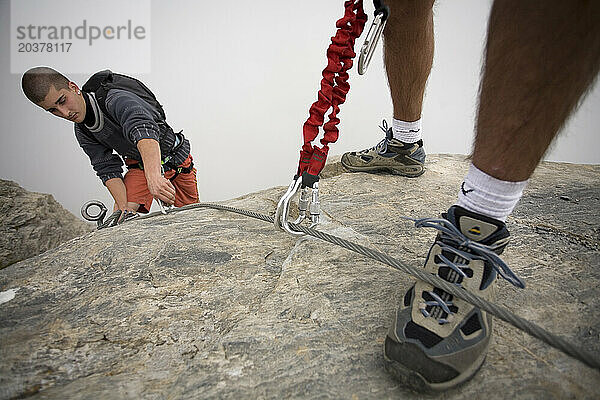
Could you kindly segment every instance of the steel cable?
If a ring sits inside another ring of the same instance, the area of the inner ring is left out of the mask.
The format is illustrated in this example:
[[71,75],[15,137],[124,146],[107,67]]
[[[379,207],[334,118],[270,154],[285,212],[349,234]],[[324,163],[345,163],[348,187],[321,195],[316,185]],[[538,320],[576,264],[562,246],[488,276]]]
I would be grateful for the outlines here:
[[[516,315],[506,308],[489,302],[480,297],[425,271],[424,269],[417,269],[383,253],[318,230],[298,224],[289,223],[290,227],[295,230],[342,247],[388,265],[413,276],[445,291],[477,307],[506,322],[574,358],[595,369],[600,371],[600,359],[587,351],[527,320]],[[273,224],[275,219],[270,216],[233,207],[212,203],[196,203],[177,208],[168,209],[167,213],[199,208],[207,208],[231,212],[257,219]],[[162,213],[155,212],[149,214],[132,218],[137,220],[149,218]]]

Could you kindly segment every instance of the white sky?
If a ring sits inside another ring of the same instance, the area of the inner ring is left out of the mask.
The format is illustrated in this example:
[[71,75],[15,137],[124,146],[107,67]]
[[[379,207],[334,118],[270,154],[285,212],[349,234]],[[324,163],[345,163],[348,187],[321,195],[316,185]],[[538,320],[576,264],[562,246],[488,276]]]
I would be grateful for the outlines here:
[[[334,31],[334,23],[342,14],[343,0],[304,0],[300,2],[269,0],[223,2],[183,0],[153,1],[151,11],[151,73],[137,76],[151,88],[164,106],[171,126],[177,130],[182,129],[191,142],[198,175],[201,201],[217,201],[274,186],[288,184],[297,167],[302,125],[316,96],[325,60],[325,50]],[[0,101],[0,178],[14,180],[30,191],[50,193],[69,210],[79,216],[79,209],[88,199],[100,199],[112,208],[112,201],[74,138],[72,124],[36,109],[21,93],[19,75],[10,72],[10,1],[0,0],[0,24],[1,36],[0,82],[3,95]],[[425,148],[428,153],[469,153],[472,141],[473,123],[487,18],[491,1],[473,0],[440,0],[435,8],[436,53],[424,103],[423,124]],[[332,146],[331,155],[371,147],[382,138],[378,125],[383,118],[391,119],[391,104],[379,47],[367,74],[361,78],[353,67],[350,78],[351,90],[341,110],[340,140]],[[548,160],[600,164],[599,127],[600,91],[597,84],[568,124],[548,155]],[[87,75],[77,74],[68,76],[80,85],[86,81]],[[367,14],[372,18],[372,3],[365,1]],[[106,60],[97,70],[112,66],[108,54]],[[364,35],[357,42],[357,51],[363,40]]]

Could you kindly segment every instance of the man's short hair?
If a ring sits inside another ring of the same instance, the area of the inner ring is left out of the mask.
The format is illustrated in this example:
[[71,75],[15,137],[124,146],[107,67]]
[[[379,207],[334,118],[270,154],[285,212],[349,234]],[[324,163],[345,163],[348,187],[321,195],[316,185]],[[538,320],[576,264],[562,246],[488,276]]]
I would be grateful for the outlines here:
[[51,86],[54,86],[56,90],[67,88],[70,81],[61,73],[51,68],[50,67],[33,67],[24,73],[22,79],[22,89],[27,98],[33,103],[38,104],[44,100],[49,91]]

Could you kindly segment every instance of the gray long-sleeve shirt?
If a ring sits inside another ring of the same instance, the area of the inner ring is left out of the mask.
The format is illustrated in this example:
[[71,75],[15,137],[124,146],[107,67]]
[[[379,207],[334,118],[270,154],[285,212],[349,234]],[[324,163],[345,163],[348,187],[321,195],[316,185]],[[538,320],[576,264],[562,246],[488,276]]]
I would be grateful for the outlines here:
[[81,147],[88,156],[95,171],[103,183],[112,178],[122,178],[123,157],[142,161],[137,145],[141,139],[153,139],[159,142],[162,157],[171,156],[169,164],[175,166],[181,164],[188,156],[190,152],[190,142],[184,138],[181,146],[174,153],[170,153],[177,140],[176,135],[166,123],[156,122],[161,120],[160,114],[136,94],[121,89],[110,89],[106,97],[106,108],[110,118],[104,115],[98,105],[93,93],[83,93],[88,96],[92,111],[95,117],[94,126],[87,126],[82,123],[74,123],[75,135]]

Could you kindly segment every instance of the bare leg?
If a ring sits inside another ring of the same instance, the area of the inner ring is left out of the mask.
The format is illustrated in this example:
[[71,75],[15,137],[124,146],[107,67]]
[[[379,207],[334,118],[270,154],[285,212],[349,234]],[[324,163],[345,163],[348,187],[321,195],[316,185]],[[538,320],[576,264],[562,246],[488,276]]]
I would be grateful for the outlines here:
[[[383,172],[412,177],[420,176],[424,171],[425,154],[420,127],[421,112],[425,87],[432,65],[434,44],[433,35],[433,0],[383,0],[390,9],[390,14],[384,33],[384,59],[393,106],[393,116],[392,127],[382,126],[387,137],[374,147],[358,152],[345,153],[341,159],[342,166],[349,171],[358,172]],[[388,134],[393,134],[389,141]]]
[[539,2],[516,0],[496,0],[493,5],[489,21],[487,50],[481,91],[473,159],[473,164],[482,171],[500,180],[516,182],[528,180],[551,142],[598,72],[600,61],[600,1],[579,1],[549,0]]
[[[471,168],[461,187],[458,206],[451,207],[444,217],[465,236],[440,233],[430,250],[424,268],[441,278],[470,290],[493,301],[492,281],[486,273],[495,273],[491,263],[473,258],[463,265],[461,251],[476,253],[481,249],[471,243],[479,241],[500,254],[508,242],[509,234],[503,220],[516,204],[524,186],[549,144],[596,74],[600,57],[599,4],[598,0],[580,1],[551,0],[541,1],[513,0],[495,0],[492,10],[489,25],[486,62],[482,84],[473,162],[476,168]],[[483,311],[437,288],[438,300],[435,287],[418,280],[407,299],[411,307],[400,307],[384,345],[385,361],[396,377],[417,390],[446,390],[470,379],[484,361],[492,330],[492,318]],[[446,271],[467,267],[473,274],[467,276],[464,269],[460,281]],[[515,285],[522,287],[521,279],[509,273],[505,275]],[[440,256],[450,248],[458,250],[450,259]],[[471,324],[468,341],[463,329]],[[437,346],[435,356],[430,355],[432,346]],[[470,316],[477,315],[478,323]]]
[[422,105],[425,87],[432,66],[434,46],[433,25],[433,0],[388,0],[384,2],[390,9],[390,16],[384,32],[384,59],[394,110],[394,118],[405,121],[415,121],[421,117]]

